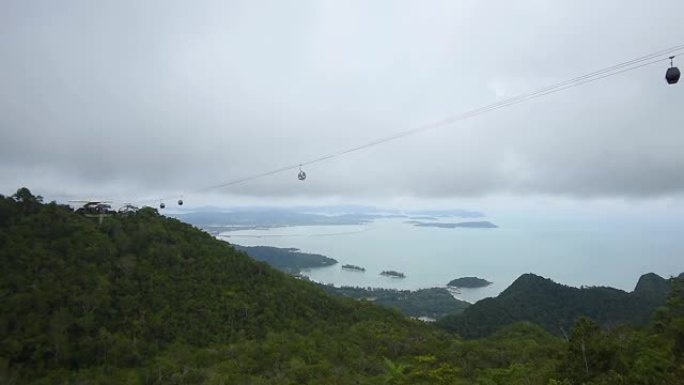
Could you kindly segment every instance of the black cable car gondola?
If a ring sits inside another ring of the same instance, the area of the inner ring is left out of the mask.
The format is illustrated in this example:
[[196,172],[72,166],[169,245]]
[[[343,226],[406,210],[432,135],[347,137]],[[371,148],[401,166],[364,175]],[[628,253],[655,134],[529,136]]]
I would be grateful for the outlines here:
[[298,180],[303,181],[306,179],[306,174],[301,168],[301,166],[300,165],[298,176]]
[[182,206],[184,202],[183,201],[182,199],[179,199],[177,203],[178,203],[179,206]]
[[673,62],[674,56],[670,57],[671,62],[671,66],[666,72],[665,78],[666,78],[667,83],[671,85],[674,84],[678,83],[681,73],[680,75],[680,70],[676,67],[673,66]]
[[164,209],[166,206],[164,202],[161,202],[159,206],[161,208],[159,209]]

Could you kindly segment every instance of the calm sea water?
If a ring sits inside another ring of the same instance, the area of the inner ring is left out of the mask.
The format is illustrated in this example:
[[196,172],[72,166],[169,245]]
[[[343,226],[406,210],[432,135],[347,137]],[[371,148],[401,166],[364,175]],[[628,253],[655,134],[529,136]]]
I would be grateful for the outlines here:
[[[642,273],[653,272],[666,277],[684,272],[684,220],[674,216],[654,218],[583,216],[536,216],[531,219],[525,216],[508,215],[486,218],[500,225],[499,229],[447,229],[418,227],[405,223],[406,218],[381,219],[367,225],[347,226],[304,226],[259,230],[250,230],[224,233],[229,242],[249,246],[259,245],[297,248],[305,252],[322,254],[337,259],[340,263],[334,266],[309,270],[304,273],[315,281],[340,285],[410,289],[445,286],[452,279],[464,276],[478,276],[494,282],[490,287],[465,290],[458,297],[471,302],[500,293],[521,274],[531,272],[571,286],[592,285],[610,286],[631,291]],[[381,270],[395,270],[405,273],[406,278],[401,279],[379,276]],[[346,263],[366,267],[366,272],[353,272],[341,270],[341,265]]]

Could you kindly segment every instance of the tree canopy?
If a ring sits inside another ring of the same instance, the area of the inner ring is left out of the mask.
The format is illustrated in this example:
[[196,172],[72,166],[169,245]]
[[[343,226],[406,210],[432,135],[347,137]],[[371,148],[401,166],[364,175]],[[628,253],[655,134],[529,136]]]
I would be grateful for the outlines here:
[[133,214],[108,216],[101,224],[53,202],[46,204],[27,189],[20,189],[13,197],[0,196],[0,383],[13,384],[446,384],[683,384],[684,375],[684,294],[680,282],[675,282],[667,301],[655,313],[651,322],[638,329],[621,326],[606,328],[587,318],[579,318],[566,339],[554,336],[533,323],[518,323],[499,328],[487,338],[467,340],[368,302],[331,297],[310,282],[298,280],[253,259],[194,227],[159,215],[154,209],[144,208]]

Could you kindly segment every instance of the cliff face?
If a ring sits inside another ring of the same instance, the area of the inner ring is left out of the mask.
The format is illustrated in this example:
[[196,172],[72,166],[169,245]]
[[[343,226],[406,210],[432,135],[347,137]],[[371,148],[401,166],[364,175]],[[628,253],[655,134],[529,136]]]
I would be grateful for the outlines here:
[[668,281],[654,273],[648,273],[641,276],[638,281],[633,293],[640,295],[645,295],[659,297],[664,299],[669,291],[670,289],[670,285]]

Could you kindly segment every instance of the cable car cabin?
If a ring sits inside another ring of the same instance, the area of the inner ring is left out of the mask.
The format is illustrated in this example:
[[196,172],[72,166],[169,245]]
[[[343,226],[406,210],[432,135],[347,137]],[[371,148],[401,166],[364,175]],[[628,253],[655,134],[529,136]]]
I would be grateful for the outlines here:
[[670,61],[670,67],[666,72],[665,78],[666,78],[667,83],[671,85],[675,84],[679,81],[680,77],[680,72],[678,68],[674,66],[673,61],[675,57],[676,56],[671,56],[669,57]]
[[300,181],[304,181],[306,178],[306,173],[302,170],[300,170],[298,174],[298,178]]
[[159,207],[161,208],[159,209],[164,209],[166,207],[165,203],[161,202],[163,203],[160,203]]
[[182,199],[179,199],[177,203],[179,206],[182,206],[184,202],[183,201]]
[[680,75],[680,70],[676,67],[670,67],[667,71],[665,77],[668,84],[672,85],[678,83],[681,73]]

